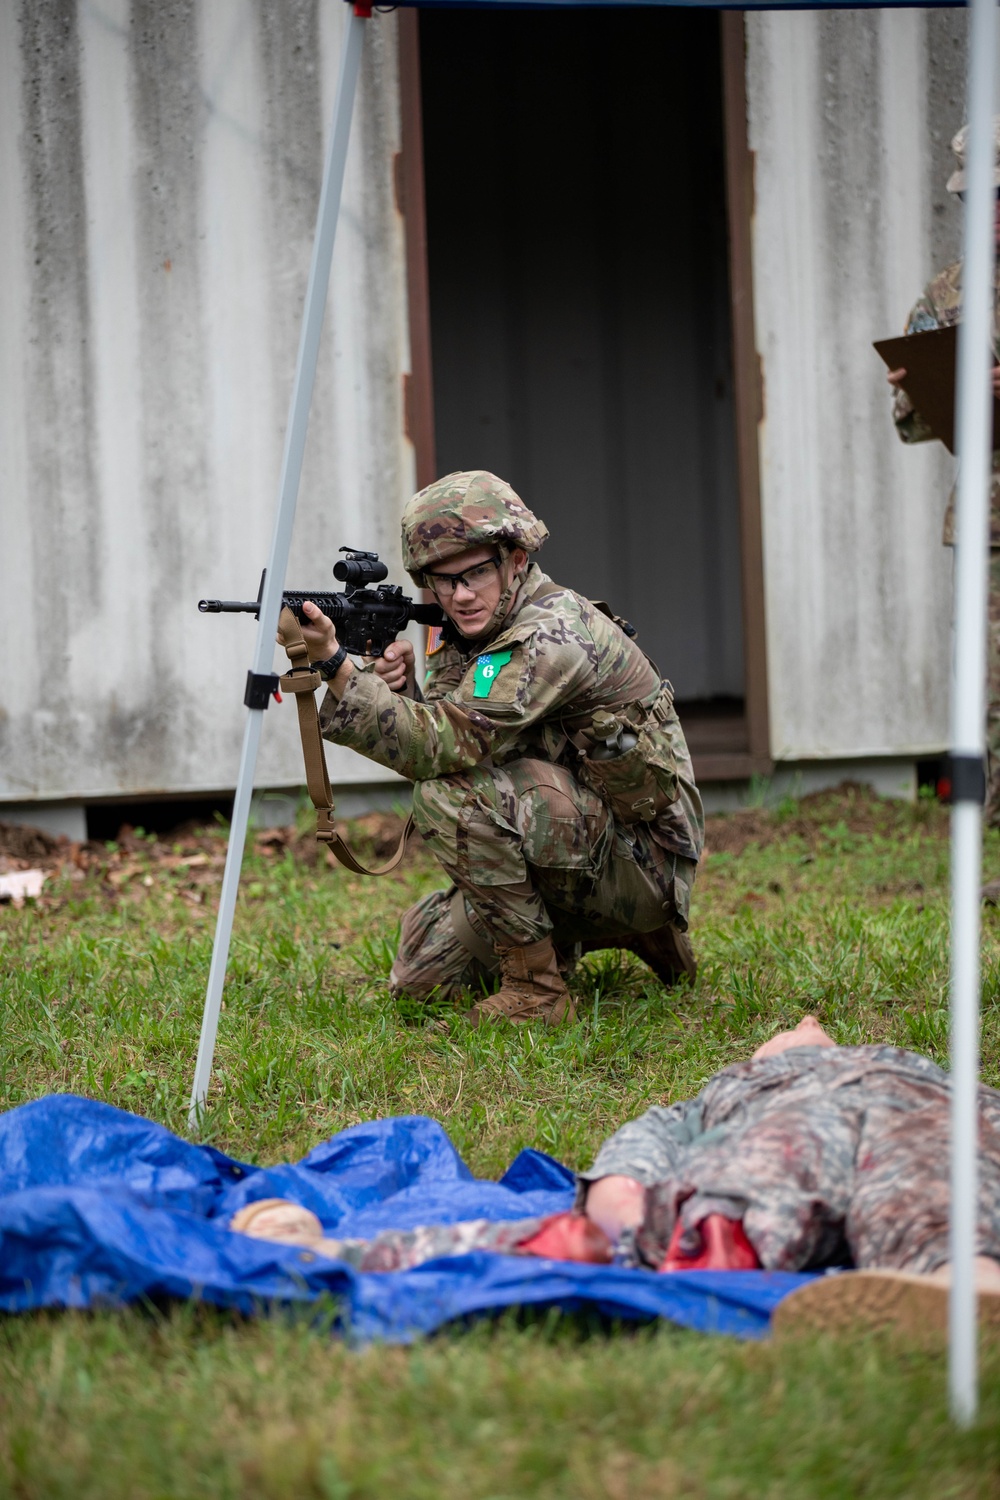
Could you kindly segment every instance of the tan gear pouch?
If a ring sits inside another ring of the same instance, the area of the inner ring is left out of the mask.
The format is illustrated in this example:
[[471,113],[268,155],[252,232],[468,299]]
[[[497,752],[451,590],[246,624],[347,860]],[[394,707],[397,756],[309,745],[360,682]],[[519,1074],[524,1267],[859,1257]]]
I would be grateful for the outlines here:
[[606,760],[596,761],[584,754],[581,764],[581,779],[601,796],[610,807],[615,818],[626,825],[654,820],[677,797],[677,778],[670,759],[664,755],[643,728],[639,733],[637,744],[619,756]]
[[631,725],[628,710],[621,713],[622,724],[637,733],[637,743],[622,754],[608,759],[595,760],[583,749],[580,771],[581,779],[601,796],[610,807],[616,819],[626,825],[653,821],[678,798],[679,788],[675,758],[665,730],[672,704],[672,692],[667,685],[650,709],[641,710],[646,715],[638,727]]

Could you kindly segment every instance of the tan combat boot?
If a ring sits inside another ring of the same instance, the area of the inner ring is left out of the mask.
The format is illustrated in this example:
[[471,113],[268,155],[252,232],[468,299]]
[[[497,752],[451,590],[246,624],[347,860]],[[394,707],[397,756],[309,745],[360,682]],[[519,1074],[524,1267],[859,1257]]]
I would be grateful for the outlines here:
[[495,949],[500,962],[501,987],[496,993],[477,1003],[467,1015],[471,1023],[476,1026],[483,1021],[506,1020],[514,1021],[543,1020],[549,1024],[575,1019],[576,1007],[559,970],[551,937],[547,936],[531,944]]

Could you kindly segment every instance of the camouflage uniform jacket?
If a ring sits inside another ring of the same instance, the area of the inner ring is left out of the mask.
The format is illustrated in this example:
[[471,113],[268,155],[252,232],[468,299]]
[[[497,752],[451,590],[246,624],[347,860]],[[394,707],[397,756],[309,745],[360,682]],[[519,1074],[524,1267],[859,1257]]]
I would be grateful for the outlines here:
[[[909,314],[905,329],[907,335],[955,325],[961,318],[962,261],[957,261],[943,271],[929,283]],[[897,391],[893,399],[893,419],[901,439],[908,443],[926,441],[932,437],[932,433],[904,391]],[[1000,549],[1000,449],[993,452],[991,495],[991,546]],[[954,546],[954,521],[955,491],[953,487],[949,497],[944,524],[943,545]],[[1000,325],[1000,267],[998,267],[995,291],[994,345],[997,341],[997,330]]]
[[669,688],[638,646],[591,602],[565,587],[536,600],[531,597],[548,579],[534,563],[516,586],[508,614],[487,647],[447,644],[431,658],[422,703],[395,693],[371,670],[353,672],[339,701],[329,691],[319,713],[324,737],[354,749],[417,783],[486,765],[496,767],[521,758],[539,759],[575,770],[582,762],[575,742],[598,709],[629,710],[629,717],[646,725],[657,781],[672,801],[648,828],[655,841],[671,852],[697,861],[703,844],[703,813],[688,751]]

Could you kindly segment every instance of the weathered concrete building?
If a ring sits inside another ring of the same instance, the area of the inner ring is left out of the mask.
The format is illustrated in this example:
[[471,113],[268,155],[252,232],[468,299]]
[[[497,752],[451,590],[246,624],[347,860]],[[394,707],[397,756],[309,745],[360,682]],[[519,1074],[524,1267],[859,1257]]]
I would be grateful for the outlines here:
[[[951,462],[938,444],[908,450],[895,439],[874,339],[897,332],[923,283],[958,251],[959,218],[945,191],[951,135],[963,119],[964,15],[959,11],[729,13],[646,7],[553,12],[399,11],[370,20],[288,583],[323,587],[340,544],[377,548],[398,580],[398,511],[416,483],[454,467],[487,466],[507,477],[550,524],[546,570],[626,612],[677,691],[702,782],[730,791],[757,772],[810,785],[853,772],[905,793],[917,762],[945,746],[951,569],[939,536]],[[82,828],[84,809],[107,800],[224,793],[235,781],[253,621],[197,614],[199,596],[253,597],[266,556],[345,7],[336,0],[66,0],[43,6],[20,0],[0,8],[0,508],[0,607],[8,665],[0,695],[0,815]],[[268,713],[257,782],[279,789],[302,781],[292,709]],[[334,782],[366,789],[385,777],[365,761],[330,748]]]

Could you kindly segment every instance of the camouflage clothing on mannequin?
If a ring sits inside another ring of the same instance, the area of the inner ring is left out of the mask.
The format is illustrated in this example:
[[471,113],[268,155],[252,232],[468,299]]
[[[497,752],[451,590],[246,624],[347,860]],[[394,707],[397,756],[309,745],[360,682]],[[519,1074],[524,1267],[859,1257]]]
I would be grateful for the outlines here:
[[[988,664],[986,737],[989,765],[985,815],[991,826],[1000,826],[1000,449],[993,452],[990,506],[990,538],[991,546],[988,613]],[[913,334],[958,324],[962,311],[962,261],[957,261],[933,278],[911,310],[904,333]],[[900,372],[893,372],[889,380],[896,388],[893,404],[893,419],[902,441],[915,444],[934,436],[899,384]],[[967,127],[963,127],[951,142],[958,164],[947,185],[949,191],[958,194],[964,190]],[[955,490],[951,489],[944,521],[943,543],[947,546],[954,546]],[[1000,271],[995,282],[993,342],[996,349],[1000,327]],[[995,122],[995,183],[1000,194],[1000,117]],[[997,206],[997,233],[1000,240],[1000,201]],[[1000,896],[1000,882],[996,883],[996,895]]]
[[[741,1222],[765,1270],[798,1270],[845,1264],[932,1272],[949,1260],[950,1166],[946,1145],[950,1105],[949,1077],[925,1057],[888,1046],[817,1047],[806,1043],[778,1055],[736,1063],[715,1074],[695,1100],[649,1109],[604,1142],[591,1169],[579,1177],[578,1207],[586,1205],[592,1184],[621,1175],[644,1185],[642,1224],[623,1238],[626,1252],[634,1247],[636,1264],[660,1265],[673,1236],[695,1248],[701,1223],[712,1213]],[[980,1149],[976,1254],[1000,1261],[1000,1092],[980,1085],[978,1095]]]
[[505,482],[483,471],[452,473],[410,500],[403,516],[403,562],[418,585],[434,589],[448,618],[419,700],[390,690],[384,669],[337,673],[321,711],[322,732],[413,781],[415,823],[452,882],[450,890],[431,894],[407,913],[391,978],[395,990],[421,997],[501,984],[498,992],[475,1005],[471,1017],[560,1020],[574,1013],[553,945],[631,946],[666,983],[695,971],[686,933],[690,890],[703,840],[703,814],[670,686],[606,609],[551,581],[529,558],[547,537],[546,529]]

